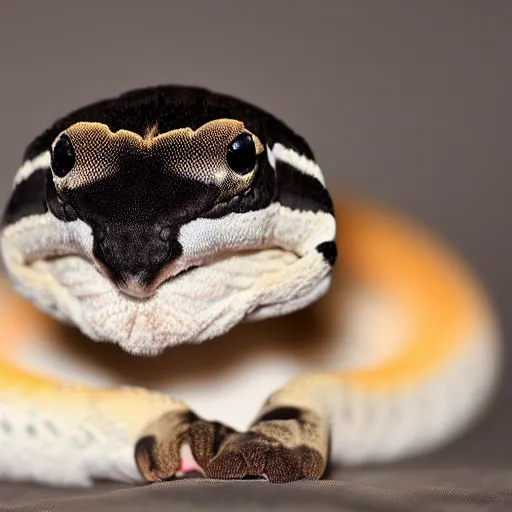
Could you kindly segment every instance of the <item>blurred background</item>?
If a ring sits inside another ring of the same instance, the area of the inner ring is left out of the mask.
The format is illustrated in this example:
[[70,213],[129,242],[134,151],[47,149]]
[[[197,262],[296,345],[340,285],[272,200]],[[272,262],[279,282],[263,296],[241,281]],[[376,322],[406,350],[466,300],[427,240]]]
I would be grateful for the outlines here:
[[[5,204],[25,146],[56,118],[80,106],[137,87],[167,83],[199,85],[243,98],[272,112],[308,139],[331,186],[341,194],[353,190],[407,213],[447,239],[470,262],[489,288],[503,321],[506,338],[512,332],[512,238],[510,234],[512,147],[510,142],[512,67],[512,2],[508,1],[296,1],[140,1],[110,2],[89,0],[85,2],[3,0],[0,4],[0,139],[1,143],[0,206]],[[512,466],[512,446],[508,441],[512,420],[508,405],[512,399],[512,372],[508,373],[498,403],[489,418],[463,439],[446,449],[443,463]]]

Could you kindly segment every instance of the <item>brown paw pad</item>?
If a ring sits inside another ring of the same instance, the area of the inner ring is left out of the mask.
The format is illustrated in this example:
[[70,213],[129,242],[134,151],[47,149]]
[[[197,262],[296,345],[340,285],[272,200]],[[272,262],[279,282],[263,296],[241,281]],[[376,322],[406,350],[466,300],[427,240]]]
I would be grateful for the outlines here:
[[204,469],[207,477],[217,479],[238,479],[246,477],[262,476],[272,483],[286,483],[303,479],[320,479],[325,464],[322,455],[316,450],[304,445],[291,448],[286,447],[274,439],[259,433],[248,432],[226,442],[218,454],[208,463]]
[[239,435],[236,431],[219,422],[201,420],[197,420],[190,425],[187,435],[187,439],[193,456],[198,465],[203,468],[209,463],[230,436]]

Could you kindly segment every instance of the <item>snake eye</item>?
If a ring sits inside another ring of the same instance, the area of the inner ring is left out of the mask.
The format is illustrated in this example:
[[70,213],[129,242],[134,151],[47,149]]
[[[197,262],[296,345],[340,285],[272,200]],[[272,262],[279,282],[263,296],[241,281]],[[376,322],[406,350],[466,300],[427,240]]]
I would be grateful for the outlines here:
[[51,157],[51,167],[53,172],[57,177],[62,178],[66,176],[72,169],[75,163],[76,157],[75,152],[70,139],[66,134],[62,134],[54,145]]
[[254,169],[256,162],[256,149],[255,144],[251,135],[245,133],[240,135],[235,139],[233,140],[229,146],[227,156],[227,163],[232,170],[240,174],[246,174]]

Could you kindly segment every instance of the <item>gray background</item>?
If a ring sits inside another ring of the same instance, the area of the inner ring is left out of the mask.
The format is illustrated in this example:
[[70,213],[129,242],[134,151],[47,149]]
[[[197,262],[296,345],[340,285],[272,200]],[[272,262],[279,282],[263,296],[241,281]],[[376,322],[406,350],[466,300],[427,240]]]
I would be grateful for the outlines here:
[[[0,1],[0,142],[1,146],[0,205],[5,203],[25,145],[54,119],[81,105],[136,87],[166,83],[197,84],[238,96],[272,111],[309,140],[331,186],[356,191],[411,214],[451,242],[479,272],[494,297],[508,338],[512,327],[512,238],[508,228],[512,210],[510,188],[512,149],[510,142],[512,68],[510,55],[512,44],[512,2],[508,1],[273,1],[109,1]],[[510,396],[512,392],[512,376],[508,375],[493,414],[463,439],[437,455],[404,463],[413,467],[512,467]]]

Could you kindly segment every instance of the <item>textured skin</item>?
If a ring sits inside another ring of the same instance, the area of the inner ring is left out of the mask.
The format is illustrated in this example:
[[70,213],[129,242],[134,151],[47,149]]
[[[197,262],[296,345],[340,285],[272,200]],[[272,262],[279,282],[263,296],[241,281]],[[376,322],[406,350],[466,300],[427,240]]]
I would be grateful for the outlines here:
[[[500,332],[484,288],[456,255],[403,219],[360,202],[343,201],[336,206],[338,239],[324,178],[305,142],[273,118],[220,96],[204,96],[202,91],[177,92],[176,101],[191,108],[190,97],[202,106],[197,112],[238,113],[266,147],[251,189],[259,191],[216,206],[196,217],[197,200],[183,205],[191,215],[173,226],[180,249],[166,265],[175,270],[148,302],[129,301],[93,264],[99,230],[87,216],[96,214],[94,198],[112,188],[96,189],[86,202],[86,210],[75,200],[67,204],[56,197],[60,186],[48,169],[47,145],[76,118],[60,121],[28,148],[25,162],[18,172],[1,235],[2,252],[15,289],[57,320],[72,321],[91,339],[112,341],[133,354],[159,354],[166,346],[214,339],[246,319],[260,320],[296,311],[317,302],[329,289],[332,267],[339,252],[338,275],[321,306],[323,327],[342,314],[341,298],[347,285],[371,291],[393,302],[406,325],[373,334],[382,337],[383,348],[366,338],[354,344],[353,360],[342,360],[329,369],[314,363],[316,338],[311,340],[307,371],[297,372],[276,388],[270,389],[259,414],[255,403],[252,423],[232,429],[235,408],[215,411],[215,417],[203,418],[194,412],[196,404],[172,399],[166,394],[135,388],[93,388],[38,376],[15,365],[29,336],[52,336],[52,321],[6,293],[9,310],[2,320],[5,351],[0,383],[1,476],[16,479],[31,479],[54,484],[88,484],[95,478],[158,481],[197,466],[209,478],[236,478],[255,474],[275,483],[322,476],[328,461],[346,464],[387,461],[431,450],[453,439],[475,421],[489,403],[499,375]],[[86,121],[103,121],[113,132],[125,127],[133,132],[130,141],[144,136],[146,128],[123,114],[125,105],[121,99],[111,107],[100,105],[82,114]],[[171,131],[185,126],[181,110],[150,125]],[[120,195],[112,204],[136,204],[142,193],[136,185],[128,199]],[[325,336],[334,339],[332,354],[342,341],[343,326],[337,324]],[[132,212],[145,237],[157,223]],[[210,120],[191,113],[188,123],[195,131]],[[126,220],[128,251],[139,246]],[[235,249],[251,249],[219,260],[216,255]],[[371,325],[379,316],[371,308],[362,322]],[[15,325],[32,325],[30,332],[16,333]],[[192,262],[200,267],[173,278]],[[209,403],[216,399],[211,386],[204,395]],[[275,190],[269,194],[267,181],[273,175]],[[119,190],[129,190],[134,184],[128,180]],[[46,197],[49,210],[41,209],[40,201]],[[232,387],[244,387],[244,382],[234,381]],[[98,180],[102,187],[110,177]]]

